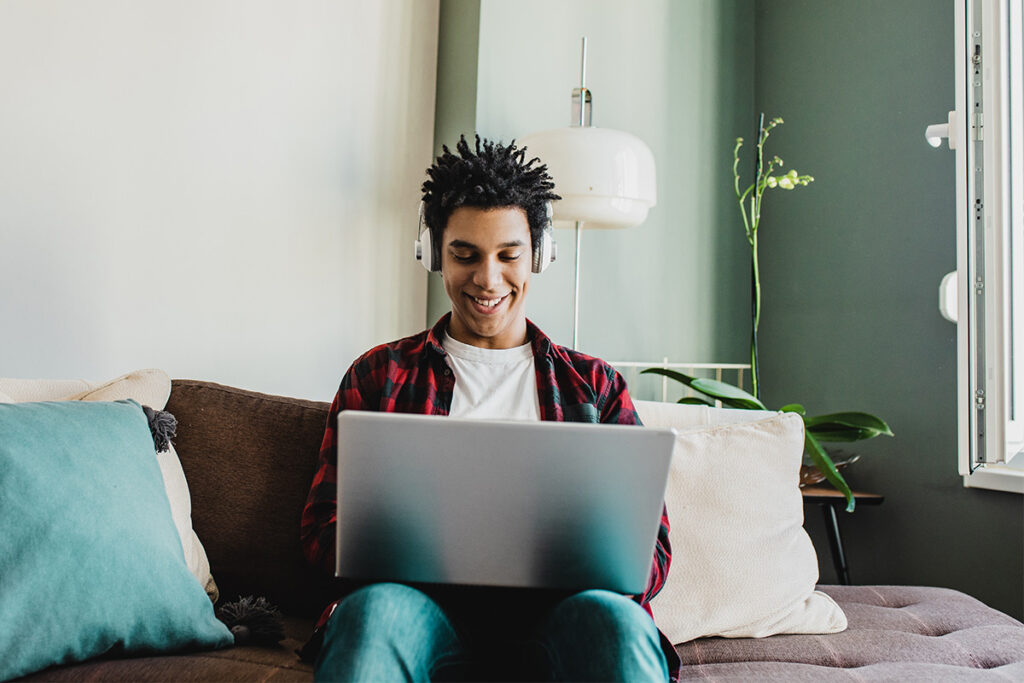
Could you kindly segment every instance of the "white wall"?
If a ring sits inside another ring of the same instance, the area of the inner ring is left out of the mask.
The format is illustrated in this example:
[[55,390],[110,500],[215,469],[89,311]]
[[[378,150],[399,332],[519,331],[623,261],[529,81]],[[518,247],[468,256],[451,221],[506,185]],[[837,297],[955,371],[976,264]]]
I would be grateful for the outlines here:
[[368,346],[422,329],[426,298],[426,273],[410,259],[420,182],[431,159],[438,0],[337,1],[132,0],[7,0],[0,4],[0,376],[108,378],[139,367],[162,367],[173,376],[205,379],[275,393],[329,401],[346,366]]

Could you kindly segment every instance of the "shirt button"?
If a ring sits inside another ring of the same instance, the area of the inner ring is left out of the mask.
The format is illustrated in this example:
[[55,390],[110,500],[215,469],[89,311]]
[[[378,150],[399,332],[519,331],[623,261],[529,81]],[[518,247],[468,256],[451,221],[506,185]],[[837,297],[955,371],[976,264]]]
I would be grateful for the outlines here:
[[446,376],[450,376],[451,374],[451,370],[450,368],[446,368],[444,371],[444,375]]

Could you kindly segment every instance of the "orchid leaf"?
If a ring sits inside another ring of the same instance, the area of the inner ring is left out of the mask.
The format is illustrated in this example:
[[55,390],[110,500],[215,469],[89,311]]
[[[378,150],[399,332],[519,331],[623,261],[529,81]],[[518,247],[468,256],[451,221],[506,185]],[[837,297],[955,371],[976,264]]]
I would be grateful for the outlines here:
[[766,410],[765,405],[753,395],[733,385],[716,380],[704,378],[696,378],[690,383],[691,387],[721,401],[725,404],[735,408],[747,409]]
[[883,420],[871,414],[860,412],[842,412],[805,418],[805,424],[808,430],[814,433],[819,441],[831,441],[846,442],[867,439],[882,435],[887,436],[893,436],[893,432]]
[[677,402],[679,404],[696,405],[701,405],[713,407],[713,403],[704,399],[694,396],[687,396],[679,399]]
[[846,443],[851,442],[870,439],[880,435],[881,433],[877,431],[857,428],[841,425],[830,424],[826,423],[811,427],[807,427],[807,431],[812,432],[819,441],[828,442]]
[[787,412],[796,413],[802,416],[806,415],[806,410],[802,404],[795,403],[791,403],[783,406],[780,410],[782,412]]
[[815,466],[824,474],[826,479],[838,490],[843,494],[847,502],[846,511],[853,512],[855,508],[855,500],[848,484],[836,468],[831,458],[815,437],[810,431],[805,431],[805,447]]
[[766,410],[764,404],[754,396],[733,385],[713,379],[692,377],[676,371],[663,368],[653,367],[644,370],[639,374],[657,374],[676,380],[693,389],[709,396],[732,408]]
[[665,368],[653,367],[641,371],[640,374],[655,374],[662,375],[675,380],[689,387],[694,378],[679,372]]

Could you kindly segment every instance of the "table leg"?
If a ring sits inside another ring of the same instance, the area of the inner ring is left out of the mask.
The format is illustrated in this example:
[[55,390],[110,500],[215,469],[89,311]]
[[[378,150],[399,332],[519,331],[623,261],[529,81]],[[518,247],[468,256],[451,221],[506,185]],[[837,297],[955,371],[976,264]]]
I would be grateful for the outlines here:
[[850,577],[839,528],[835,505],[827,504],[822,505],[829,542],[837,579],[841,585],[850,585]]

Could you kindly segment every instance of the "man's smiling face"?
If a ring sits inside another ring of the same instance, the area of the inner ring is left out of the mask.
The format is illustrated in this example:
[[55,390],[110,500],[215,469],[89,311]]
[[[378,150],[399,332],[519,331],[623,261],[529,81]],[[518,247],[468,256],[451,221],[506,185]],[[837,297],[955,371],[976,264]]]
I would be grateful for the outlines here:
[[530,231],[526,213],[519,207],[486,208],[460,207],[452,212],[443,233],[441,275],[453,309],[449,332],[456,341],[484,348],[511,348],[526,343],[526,321],[524,303],[532,270],[532,252]]

